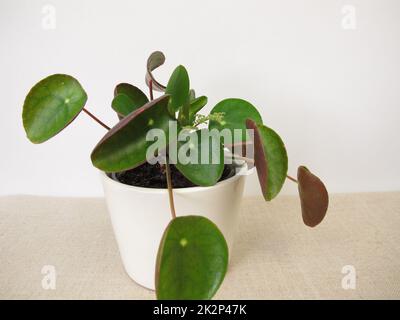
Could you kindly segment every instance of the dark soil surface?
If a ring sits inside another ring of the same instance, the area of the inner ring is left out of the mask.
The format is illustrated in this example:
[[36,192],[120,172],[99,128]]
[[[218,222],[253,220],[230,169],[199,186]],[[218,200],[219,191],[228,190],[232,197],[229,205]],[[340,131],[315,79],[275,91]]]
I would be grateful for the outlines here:
[[[161,167],[159,163],[153,165],[146,163],[137,168],[119,173],[109,174],[111,178],[124,184],[141,187],[150,188],[167,188],[167,184],[165,172],[165,167]],[[170,165],[173,188],[184,188],[196,186],[181,174],[174,165]],[[223,173],[220,181],[230,178],[235,175],[235,168],[231,165],[225,165]]]

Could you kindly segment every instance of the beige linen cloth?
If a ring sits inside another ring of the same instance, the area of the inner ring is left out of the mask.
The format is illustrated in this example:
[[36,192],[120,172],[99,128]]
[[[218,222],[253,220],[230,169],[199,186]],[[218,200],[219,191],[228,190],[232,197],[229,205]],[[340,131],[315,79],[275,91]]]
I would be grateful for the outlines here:
[[[229,271],[215,299],[400,299],[400,192],[394,193],[348,194],[331,196],[330,209],[324,222],[313,230],[302,225],[298,198],[291,196],[282,196],[267,204],[260,198],[245,198],[242,207],[240,226],[237,232]],[[0,299],[155,299],[154,293],[137,285],[128,277],[123,268],[104,201],[99,198],[63,198],[20,196],[0,197]],[[56,273],[56,290],[45,290],[42,286],[42,268],[47,265],[54,266]],[[355,270],[355,289],[349,289],[345,277],[354,275]]]

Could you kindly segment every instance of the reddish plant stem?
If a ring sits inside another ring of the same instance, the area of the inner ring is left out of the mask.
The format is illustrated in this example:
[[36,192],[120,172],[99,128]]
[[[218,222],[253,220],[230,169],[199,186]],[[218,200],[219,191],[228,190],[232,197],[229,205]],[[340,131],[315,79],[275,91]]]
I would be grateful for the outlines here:
[[250,141],[242,141],[244,142],[239,142],[228,144],[224,144],[224,146],[228,148],[237,146],[250,145],[253,143]]
[[168,156],[166,156],[166,160],[165,169],[166,176],[168,189],[169,199],[171,215],[172,215],[172,219],[174,219],[176,218],[176,214],[174,202],[173,191],[172,181],[171,174],[170,166],[168,160]]
[[149,83],[149,88],[150,96],[150,100],[153,100],[154,99],[153,92],[153,82],[150,78]]
[[[245,161],[245,162],[253,164],[256,162],[252,159],[244,157],[234,154],[232,154],[234,158]],[[294,178],[288,175],[287,174],[287,179],[288,179],[295,183],[298,183],[298,181]]]
[[83,111],[88,115],[94,120],[106,129],[109,130],[110,130],[110,127],[105,124],[90,112],[87,109],[83,108]]
[[294,178],[288,175],[287,174],[287,178],[295,183],[298,183],[298,181]]
[[254,159],[253,159],[246,157],[245,157],[235,154],[232,153],[232,154],[235,159],[242,160],[248,163],[254,164],[255,163]]

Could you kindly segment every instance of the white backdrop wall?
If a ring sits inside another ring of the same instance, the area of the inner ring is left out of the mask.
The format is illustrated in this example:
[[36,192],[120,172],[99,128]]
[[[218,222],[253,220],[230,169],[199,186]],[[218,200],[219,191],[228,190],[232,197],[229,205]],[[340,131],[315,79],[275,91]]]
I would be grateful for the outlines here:
[[[176,64],[184,64],[189,71],[193,89],[209,97],[208,110],[225,97],[240,97],[250,101],[261,110],[265,123],[276,129],[285,141],[290,159],[289,172],[295,176],[297,165],[306,164],[324,180],[331,192],[354,192],[400,190],[400,146],[399,142],[400,96],[400,0],[258,0],[147,1],[51,0],[0,0],[0,83],[1,96],[0,117],[0,167],[1,173],[0,194],[23,194],[97,196],[102,194],[97,172],[91,165],[89,156],[92,149],[105,132],[84,114],[57,137],[41,145],[32,145],[25,137],[21,119],[23,100],[30,87],[43,77],[55,73],[68,73],[79,79],[89,95],[88,108],[110,125],[117,120],[110,107],[114,86],[120,82],[130,82],[144,88],[145,60],[153,50],[162,50],[167,56],[167,63],[156,75],[165,82]],[[249,180],[246,193],[258,194],[256,175]],[[285,193],[296,193],[295,185],[284,188]]]

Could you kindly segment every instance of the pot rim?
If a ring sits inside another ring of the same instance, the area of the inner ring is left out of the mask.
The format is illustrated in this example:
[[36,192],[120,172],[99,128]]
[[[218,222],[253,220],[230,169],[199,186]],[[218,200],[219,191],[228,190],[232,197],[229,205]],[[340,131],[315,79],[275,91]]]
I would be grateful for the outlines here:
[[[249,169],[247,163],[244,161],[237,166],[238,170],[235,175],[229,178],[219,182],[212,186],[198,186],[182,188],[173,189],[174,193],[180,194],[187,193],[192,193],[200,191],[207,191],[224,186],[226,184],[231,183],[235,181],[241,177],[249,175],[253,173],[255,169],[255,167]],[[148,188],[129,185],[120,182],[115,180],[110,177],[103,171],[99,170],[101,177],[109,183],[111,183],[120,188],[134,190],[138,192],[147,193],[155,193],[153,194],[167,193],[169,189],[163,188]]]

